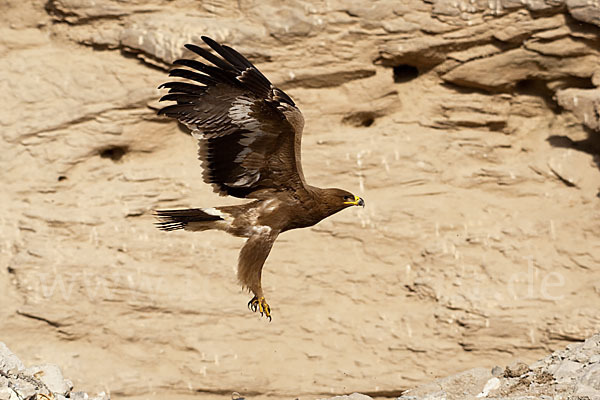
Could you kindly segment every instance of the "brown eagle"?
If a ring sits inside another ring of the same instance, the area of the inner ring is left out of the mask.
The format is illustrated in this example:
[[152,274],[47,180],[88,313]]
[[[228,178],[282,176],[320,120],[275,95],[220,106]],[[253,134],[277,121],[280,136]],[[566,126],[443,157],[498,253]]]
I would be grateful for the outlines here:
[[247,239],[239,255],[237,275],[240,283],[254,294],[247,307],[271,319],[271,310],[265,299],[261,284],[262,268],[274,242],[280,233],[293,229],[308,227],[350,206],[364,206],[364,200],[342,189],[323,189],[308,185],[303,175],[300,155],[301,139],[304,122],[302,114],[288,95],[274,86],[257,68],[238,52],[207,37],[201,37],[219,56],[191,43],[184,46],[203,58],[204,62],[188,59],[177,60],[173,64],[190,68],[175,68],[168,75],[188,80],[168,82],[158,87],[170,89],[159,101],[169,100],[177,103],[162,108],[158,113],[174,118],[187,126],[199,143],[199,158],[202,163],[204,181],[213,186],[215,193],[254,200],[243,205],[156,211],[158,229],[168,231],[182,229],[192,231],[216,229]]

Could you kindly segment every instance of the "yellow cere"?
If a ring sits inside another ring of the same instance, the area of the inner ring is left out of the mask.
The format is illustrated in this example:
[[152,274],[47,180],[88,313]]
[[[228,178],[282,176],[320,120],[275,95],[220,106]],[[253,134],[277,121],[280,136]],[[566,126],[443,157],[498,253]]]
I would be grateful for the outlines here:
[[360,202],[360,197],[359,197],[355,195],[354,197],[354,201],[346,202],[344,202],[344,204],[357,205],[358,205],[359,200]]

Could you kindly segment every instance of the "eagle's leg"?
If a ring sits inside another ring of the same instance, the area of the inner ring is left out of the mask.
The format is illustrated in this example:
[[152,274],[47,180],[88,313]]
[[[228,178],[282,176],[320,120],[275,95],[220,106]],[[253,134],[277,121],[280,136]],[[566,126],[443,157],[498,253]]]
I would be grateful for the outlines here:
[[248,302],[248,306],[252,311],[257,312],[271,320],[271,309],[268,303],[266,302],[262,288],[261,279],[262,268],[274,241],[277,236],[278,232],[274,232],[268,227],[261,226],[260,233],[250,236],[240,253],[238,265],[238,278],[242,286],[250,290],[255,296]]

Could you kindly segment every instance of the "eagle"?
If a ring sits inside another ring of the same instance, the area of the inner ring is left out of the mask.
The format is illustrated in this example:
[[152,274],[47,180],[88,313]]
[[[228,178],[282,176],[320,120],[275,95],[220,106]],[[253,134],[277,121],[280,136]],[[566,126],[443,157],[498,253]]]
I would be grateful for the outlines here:
[[168,92],[159,100],[176,102],[158,110],[158,114],[173,118],[186,125],[198,142],[204,182],[211,185],[219,195],[252,200],[242,205],[155,211],[156,226],[163,231],[183,230],[192,231],[219,230],[247,239],[239,254],[237,276],[242,287],[247,289],[254,295],[247,307],[271,320],[271,308],[265,299],[261,283],[262,268],[278,235],[289,230],[308,227],[348,207],[366,205],[363,199],[345,190],[334,188],[323,189],[306,184],[301,163],[301,140],[304,123],[302,114],[290,96],[276,87],[246,58],[231,47],[220,44],[208,37],[202,36],[203,40],[215,53],[194,44],[184,46],[204,60],[182,59],[174,61],[175,68],[170,71],[169,76],[183,78],[161,84],[158,89],[167,88]]

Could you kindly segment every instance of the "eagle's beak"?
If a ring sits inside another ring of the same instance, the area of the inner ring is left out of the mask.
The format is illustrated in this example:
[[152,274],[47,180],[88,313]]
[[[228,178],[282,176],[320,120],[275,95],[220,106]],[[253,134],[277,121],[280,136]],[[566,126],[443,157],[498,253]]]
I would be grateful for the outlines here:
[[365,207],[365,203],[363,199],[355,195],[354,197],[354,201],[344,202],[344,204],[352,205],[357,206]]

